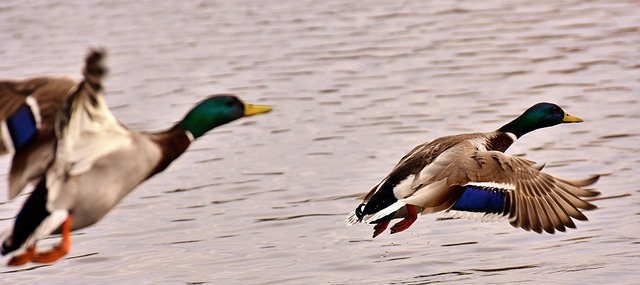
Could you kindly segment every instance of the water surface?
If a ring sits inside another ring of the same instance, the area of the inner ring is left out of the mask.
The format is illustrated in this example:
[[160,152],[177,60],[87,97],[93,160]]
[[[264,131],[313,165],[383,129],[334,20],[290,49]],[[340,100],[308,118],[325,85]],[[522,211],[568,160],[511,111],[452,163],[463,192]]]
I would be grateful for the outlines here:
[[[640,119],[640,4],[636,1],[352,1],[271,1],[24,1],[0,2],[0,74],[1,78],[53,74],[79,76],[84,56],[91,45],[108,48],[107,100],[117,117],[131,129],[160,130],[177,121],[197,101],[212,93],[235,93],[247,101],[275,105],[272,114],[246,118],[210,132],[162,174],[143,184],[97,225],[74,233],[70,255],[55,264],[0,269],[2,283],[13,284],[476,284],[583,284],[587,283],[634,284],[640,277],[639,153]],[[508,153],[547,163],[546,172],[573,179],[603,173],[596,187],[607,198],[595,202],[601,209],[586,213],[591,221],[577,223],[578,229],[555,235],[541,235],[513,228],[506,223],[484,223],[462,220],[439,220],[440,214],[424,216],[405,233],[371,238],[371,226],[344,227],[344,217],[359,203],[353,198],[376,184],[415,145],[443,135],[496,129],[536,102],[553,101],[586,122],[535,131],[511,147]],[[7,228],[25,196],[0,204],[0,228]],[[6,179],[8,159],[1,158],[2,180]],[[58,240],[44,240],[42,248]]]

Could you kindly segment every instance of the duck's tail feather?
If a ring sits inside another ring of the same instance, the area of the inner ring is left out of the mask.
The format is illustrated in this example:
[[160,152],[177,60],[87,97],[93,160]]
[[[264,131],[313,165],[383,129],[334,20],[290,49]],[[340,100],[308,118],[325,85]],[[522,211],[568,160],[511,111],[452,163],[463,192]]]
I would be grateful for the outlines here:
[[397,201],[391,205],[381,210],[376,213],[369,216],[365,216],[363,220],[364,223],[367,223],[374,222],[385,217],[390,215],[394,213],[403,207],[407,205],[406,203],[400,200]]
[[361,222],[361,221],[357,216],[355,210],[348,215],[346,221],[346,225],[347,227],[352,226],[356,224]]

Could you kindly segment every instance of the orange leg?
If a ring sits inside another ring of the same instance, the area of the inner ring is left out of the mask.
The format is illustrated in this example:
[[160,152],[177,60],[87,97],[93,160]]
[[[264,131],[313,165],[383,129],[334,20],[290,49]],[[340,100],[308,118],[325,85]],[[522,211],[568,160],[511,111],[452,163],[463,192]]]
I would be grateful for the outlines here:
[[36,248],[35,243],[33,245],[29,246],[25,252],[19,255],[16,255],[11,258],[7,265],[10,266],[18,266],[23,265],[31,261],[35,255]]
[[71,215],[69,215],[62,225],[62,240],[59,244],[54,246],[51,250],[44,252],[39,253],[33,257],[32,261],[40,263],[50,263],[55,261],[66,255],[69,250],[70,246],[70,237],[71,219]]
[[390,222],[391,221],[387,221],[378,223],[374,226],[374,230],[373,237],[374,238],[380,234],[386,229]]
[[410,227],[417,219],[417,212],[414,205],[407,205],[408,214],[404,218],[404,219],[394,225],[391,229],[391,234],[403,231]]

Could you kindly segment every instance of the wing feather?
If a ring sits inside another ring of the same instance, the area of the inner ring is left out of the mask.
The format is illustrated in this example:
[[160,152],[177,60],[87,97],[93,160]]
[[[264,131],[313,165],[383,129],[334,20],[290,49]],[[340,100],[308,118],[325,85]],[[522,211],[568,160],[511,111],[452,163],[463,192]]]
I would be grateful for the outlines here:
[[544,231],[548,233],[554,233],[555,229],[555,224],[559,224],[559,220],[555,218],[555,214],[552,207],[549,203],[547,197],[543,195],[543,191],[538,184],[533,184],[534,190],[538,195],[538,199],[541,210],[543,214],[541,217],[541,223]]
[[440,156],[433,162],[448,165],[436,170],[432,169],[431,173],[438,173],[429,179],[436,180],[447,178],[448,186],[462,185],[483,183],[487,185],[513,185],[513,190],[503,186],[503,191],[508,191],[505,201],[503,215],[508,216],[512,225],[527,230],[532,230],[539,233],[544,231],[552,234],[555,230],[564,231],[566,227],[575,228],[572,218],[578,220],[587,220],[587,218],[579,209],[589,210],[597,207],[581,198],[596,196],[599,192],[580,187],[594,184],[599,176],[593,176],[583,180],[572,180],[556,177],[540,171],[541,167],[532,161],[512,156],[496,151],[479,151],[470,145],[461,144],[454,150],[450,149],[451,155],[447,156],[448,161],[441,160]]
[[[55,135],[54,131],[55,117],[57,113],[65,104],[70,90],[76,83],[73,79],[66,77],[36,77],[22,80],[0,80],[0,122],[14,113],[21,104],[29,103],[27,98],[34,98],[32,105],[39,110],[40,116],[38,127],[38,136],[33,144],[28,145],[26,149],[18,150],[14,154],[9,175],[9,199],[15,198],[34,177],[39,177],[43,173],[53,157]],[[0,143],[0,154],[3,147],[3,139]]]
[[[552,223],[553,228],[554,228],[559,231],[564,232],[565,230],[564,224],[562,221],[558,212],[553,206],[552,197],[548,196],[543,196],[543,200],[544,199],[546,203],[545,204],[547,211],[549,217]],[[552,229],[546,232],[553,233],[553,229]]]
[[101,81],[107,69],[103,64],[103,54],[95,50],[87,59],[84,71],[84,79],[78,84],[76,89],[72,91],[66,111],[59,114],[57,118],[57,139],[56,156],[53,164],[47,173],[47,187],[49,191],[49,201],[53,203],[47,206],[50,211],[65,207],[64,205],[70,203],[74,195],[60,195],[63,190],[61,185],[67,180],[69,176],[79,175],[91,169],[96,161],[116,151],[132,146],[133,140],[130,133],[115,117],[111,112],[103,97],[103,92]]

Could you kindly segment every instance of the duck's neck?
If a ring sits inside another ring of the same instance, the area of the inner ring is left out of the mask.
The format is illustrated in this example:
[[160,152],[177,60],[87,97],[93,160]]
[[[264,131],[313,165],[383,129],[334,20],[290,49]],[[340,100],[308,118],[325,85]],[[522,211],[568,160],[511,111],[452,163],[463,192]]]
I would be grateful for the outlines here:
[[487,147],[490,150],[495,150],[503,152],[520,137],[540,127],[539,125],[539,121],[532,119],[532,118],[527,111],[521,115],[500,128],[496,131],[494,136],[488,138]]
[[503,152],[507,150],[518,138],[513,134],[508,132],[497,131],[490,135],[487,139],[486,146],[487,150],[492,151],[498,151]]
[[498,131],[503,132],[510,133],[516,136],[516,138],[519,138],[525,134],[542,127],[545,127],[540,125],[540,121],[537,117],[533,117],[528,113],[526,112],[521,115],[515,119],[498,129]]
[[152,135],[152,140],[156,143],[161,150],[162,156],[159,162],[149,176],[150,177],[164,170],[177,158],[185,152],[193,140],[193,136],[178,124],[168,130]]

